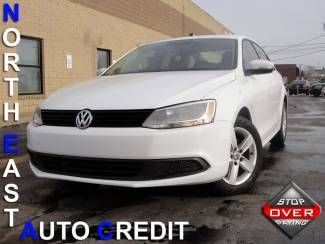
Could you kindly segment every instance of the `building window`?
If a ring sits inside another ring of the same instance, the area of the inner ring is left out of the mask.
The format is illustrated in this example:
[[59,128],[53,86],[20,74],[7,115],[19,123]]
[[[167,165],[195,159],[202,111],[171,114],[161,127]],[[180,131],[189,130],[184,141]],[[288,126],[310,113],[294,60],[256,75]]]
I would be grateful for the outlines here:
[[19,60],[18,65],[20,69],[20,72],[18,72],[19,83],[18,84],[18,91],[19,95],[34,94],[39,94],[43,92],[42,87],[42,53],[41,40],[36,38],[26,37],[22,37],[20,42],[17,48],[17,52],[19,56]]
[[97,49],[97,75],[99,75],[110,66],[111,60],[111,52],[110,50],[102,49]]

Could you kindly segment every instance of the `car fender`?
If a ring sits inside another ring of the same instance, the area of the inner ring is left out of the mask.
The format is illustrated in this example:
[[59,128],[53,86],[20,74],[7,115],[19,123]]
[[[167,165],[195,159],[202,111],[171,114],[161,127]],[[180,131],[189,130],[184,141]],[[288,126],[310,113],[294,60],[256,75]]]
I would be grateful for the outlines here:
[[[239,80],[234,80],[221,88],[214,91],[206,95],[204,99],[215,99],[217,104],[216,109],[215,118],[214,122],[223,121],[227,121],[235,124],[238,115],[242,108],[246,107],[251,112],[251,107],[248,102],[243,95],[240,88],[238,84]],[[250,112],[253,121],[254,119],[252,113]]]
[[286,86],[283,86],[281,94],[281,101],[279,109],[279,113],[282,114],[282,109],[284,105],[284,101],[286,100],[287,101],[286,106],[287,110],[288,108],[288,101],[289,95],[288,97],[288,92],[285,87]]

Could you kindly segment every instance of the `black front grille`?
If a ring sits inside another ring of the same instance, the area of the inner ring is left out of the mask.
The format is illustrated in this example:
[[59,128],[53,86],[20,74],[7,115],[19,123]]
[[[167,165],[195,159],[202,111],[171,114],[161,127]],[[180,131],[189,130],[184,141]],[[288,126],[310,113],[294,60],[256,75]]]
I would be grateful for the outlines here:
[[34,166],[44,172],[56,174],[81,177],[98,179],[117,180],[139,181],[140,180],[153,180],[171,178],[195,174],[204,171],[210,167],[203,159],[197,158],[168,159],[158,160],[124,160],[110,159],[88,158],[73,157],[29,152],[31,157],[31,161]]
[[[91,111],[93,118],[92,122],[89,127],[141,127],[144,122],[153,111],[154,110],[148,109],[142,110],[93,110]],[[41,110],[42,116],[43,124],[50,126],[55,126],[76,127],[76,117],[80,110]]]

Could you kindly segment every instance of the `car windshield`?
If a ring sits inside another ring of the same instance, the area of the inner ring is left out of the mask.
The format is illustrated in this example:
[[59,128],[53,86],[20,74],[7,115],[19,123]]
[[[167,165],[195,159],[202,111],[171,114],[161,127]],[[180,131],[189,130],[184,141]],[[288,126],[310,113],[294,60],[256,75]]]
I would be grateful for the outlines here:
[[157,72],[170,71],[210,70],[230,70],[236,68],[237,64],[237,41],[232,39],[194,39],[190,40],[177,40],[145,45],[134,50],[112,66],[104,75],[112,75],[132,73]]

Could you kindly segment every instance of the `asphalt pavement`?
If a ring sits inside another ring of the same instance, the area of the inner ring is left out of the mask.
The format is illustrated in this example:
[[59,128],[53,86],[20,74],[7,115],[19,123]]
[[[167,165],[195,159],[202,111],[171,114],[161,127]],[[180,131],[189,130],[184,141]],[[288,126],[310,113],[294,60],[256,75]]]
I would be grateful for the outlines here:
[[[261,214],[261,206],[292,180],[324,208],[325,204],[325,97],[316,98],[312,97],[296,96],[290,97],[289,104],[288,136],[285,148],[279,149],[268,146],[264,148],[264,165],[256,184],[252,191],[248,194],[225,197],[211,195],[206,186],[197,186],[139,189],[131,189],[67,182],[36,178],[29,169],[25,145],[26,138],[24,125],[16,127],[8,127],[0,129],[0,135],[9,132],[19,132],[21,136],[20,142],[21,152],[15,159],[22,178],[0,178],[1,186],[0,209],[18,207],[21,211],[16,215],[14,228],[8,228],[7,216],[2,213],[0,220],[0,243],[20,243],[18,239],[26,221],[31,220],[36,227],[41,220],[47,223],[51,221],[85,221],[91,226],[89,239],[82,243],[94,243],[98,238],[96,234],[96,225],[104,220],[117,221],[189,221],[191,225],[185,229],[185,241],[170,241],[170,243],[301,243],[325,243],[325,219],[323,213],[296,236],[293,240],[289,239]],[[8,183],[16,183],[19,187],[20,197],[18,203],[7,203],[3,200],[4,186]],[[5,165],[10,157],[3,154],[1,147],[0,154],[0,174],[2,175]],[[75,242],[68,233],[68,243]],[[52,243],[61,241],[54,239]],[[115,243],[114,240],[107,243]]]

